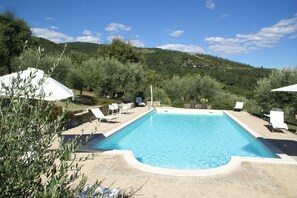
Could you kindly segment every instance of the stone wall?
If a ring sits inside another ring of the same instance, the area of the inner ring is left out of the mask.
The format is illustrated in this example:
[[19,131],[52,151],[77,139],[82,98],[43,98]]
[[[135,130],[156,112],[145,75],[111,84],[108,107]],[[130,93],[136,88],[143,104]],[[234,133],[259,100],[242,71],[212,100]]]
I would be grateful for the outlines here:
[[[68,129],[79,126],[80,125],[87,122],[92,122],[90,121],[97,119],[89,109],[83,112],[80,112],[73,115],[68,119],[64,125],[64,128],[67,129]],[[109,111],[108,109],[108,105],[104,105],[99,107],[100,109],[104,115],[108,115]],[[95,108],[97,107],[93,107],[91,108]]]
[[[160,107],[161,106],[160,101],[153,101],[153,107]],[[151,105],[151,101],[148,101],[147,100],[146,105],[150,106]]]

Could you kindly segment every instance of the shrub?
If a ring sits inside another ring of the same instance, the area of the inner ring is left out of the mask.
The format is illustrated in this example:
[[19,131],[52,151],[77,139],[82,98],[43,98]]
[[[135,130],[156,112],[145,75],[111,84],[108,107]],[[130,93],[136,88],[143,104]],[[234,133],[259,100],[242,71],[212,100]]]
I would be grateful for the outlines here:
[[[75,163],[75,158],[69,160],[69,157],[78,146],[76,139],[61,145],[57,150],[50,150],[54,139],[58,139],[61,144],[62,142],[61,136],[63,124],[66,114],[65,108],[60,115],[59,110],[55,109],[53,102],[44,102],[44,93],[40,93],[36,95],[40,100],[31,101],[30,97],[32,92],[34,92],[34,88],[31,84],[32,77],[25,82],[19,76],[13,80],[11,87],[2,87],[1,90],[11,102],[4,106],[0,106],[0,129],[1,133],[0,140],[0,193],[1,197],[71,197],[77,192],[81,190],[86,181],[86,177],[80,174],[81,167]],[[14,95],[14,89],[19,89],[24,90],[21,97]],[[6,99],[0,97],[0,104]],[[81,179],[76,185],[72,182]]]

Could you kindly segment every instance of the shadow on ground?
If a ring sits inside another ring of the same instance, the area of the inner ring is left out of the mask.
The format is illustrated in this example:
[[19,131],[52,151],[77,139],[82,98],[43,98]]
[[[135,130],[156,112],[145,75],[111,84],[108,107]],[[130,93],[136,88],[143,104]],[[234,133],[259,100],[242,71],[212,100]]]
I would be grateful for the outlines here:
[[265,141],[266,140],[272,144],[280,150],[284,152],[286,154],[290,156],[294,156],[297,157],[297,141],[292,140],[288,140],[272,139],[266,139],[265,137]]

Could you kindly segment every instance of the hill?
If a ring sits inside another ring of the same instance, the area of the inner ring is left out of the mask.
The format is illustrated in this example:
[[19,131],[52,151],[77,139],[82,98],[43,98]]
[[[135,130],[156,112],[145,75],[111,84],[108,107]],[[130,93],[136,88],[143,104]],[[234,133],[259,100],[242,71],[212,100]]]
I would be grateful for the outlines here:
[[148,68],[152,69],[160,73],[164,76],[170,77],[174,75],[179,75],[181,76],[189,74],[198,73],[201,75],[206,75],[210,76],[220,82],[224,84],[226,89],[232,93],[242,95],[247,97],[251,97],[254,88],[258,80],[269,75],[272,70],[270,69],[252,67],[252,66],[209,55],[201,54],[190,54],[182,52],[176,51],[166,50],[155,48],[150,49],[145,49],[145,62]]
[[[100,45],[99,44],[82,42],[69,42],[68,44],[67,42],[66,54],[71,52],[72,51],[78,52],[90,55],[95,55]],[[35,42],[40,46],[46,50],[46,52],[53,53],[61,53],[65,45],[65,43],[63,43],[57,44],[53,42],[43,38],[35,37]]]
[[[223,84],[225,89],[232,93],[250,98],[252,97],[255,86],[258,80],[267,76],[271,73],[272,69],[260,68],[254,67],[250,65],[244,64],[213,56],[204,54],[191,54],[178,51],[174,51],[155,48],[139,48],[142,52],[144,56],[144,63],[148,69],[153,70],[162,75],[164,79],[177,75],[182,76],[190,74],[198,73],[201,75],[207,75],[215,79]],[[67,43],[66,54],[72,52],[77,52],[87,54],[90,58],[97,54],[97,50],[101,44],[78,42]],[[65,44],[57,44],[42,38],[36,38],[38,41],[40,46],[44,47],[47,52],[59,53],[62,51]]]

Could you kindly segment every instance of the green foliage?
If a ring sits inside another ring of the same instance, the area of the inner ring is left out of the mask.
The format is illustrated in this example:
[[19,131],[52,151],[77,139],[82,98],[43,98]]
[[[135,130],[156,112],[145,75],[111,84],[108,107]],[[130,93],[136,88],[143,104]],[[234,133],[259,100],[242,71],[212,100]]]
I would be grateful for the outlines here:
[[109,96],[113,98],[121,98],[124,100],[132,100],[141,89],[142,81],[144,73],[143,69],[141,64],[131,63],[124,64],[116,60],[112,59],[97,58],[97,59],[92,58],[82,63],[80,76],[84,76],[85,80],[85,85],[91,90],[95,90],[99,96]]
[[75,51],[70,51],[69,56],[72,62],[78,64],[82,64],[82,62],[87,60],[91,58],[90,57],[88,54]]
[[99,57],[104,57],[110,59],[115,59],[119,61],[124,64],[129,63],[138,63],[142,62],[142,55],[141,51],[132,46],[133,45],[129,42],[127,43],[122,40],[119,38],[114,38],[111,44],[109,45],[101,45],[98,50],[98,52],[97,52]]
[[[93,43],[79,42],[69,42],[71,43],[67,43],[67,48],[66,55],[70,54],[68,53],[77,52],[92,57],[96,56],[97,51],[100,45],[98,44]],[[61,47],[59,48],[64,48],[62,47],[66,44],[57,44]]]
[[277,88],[294,84],[296,84],[297,74],[297,68],[286,68],[281,70],[273,70],[269,77],[263,79],[258,82],[255,92],[255,98],[258,104],[265,112],[269,112],[272,108],[276,108],[283,109],[285,112],[286,116],[292,116],[297,107],[297,94],[293,92],[271,92],[271,90]]
[[165,84],[164,83],[165,80],[163,76],[154,70],[148,69],[145,72],[144,81],[144,85],[146,86],[153,85],[155,87],[161,87]]
[[[78,142],[76,139],[68,143],[62,144],[61,133],[66,111],[59,115],[55,115],[56,111],[53,102],[46,102],[43,100],[44,96],[43,92],[34,95],[41,100],[34,100],[30,99],[31,95],[45,80],[40,81],[38,86],[35,86],[30,83],[34,75],[34,72],[26,81],[21,79],[19,75],[15,78],[11,86],[3,88],[7,99],[0,97],[0,105],[5,100],[9,99],[10,103],[4,106],[0,106],[0,128],[1,134],[0,139],[1,143],[0,148],[0,197],[71,197],[76,193],[80,191],[85,183],[86,179],[80,172],[81,167],[77,165],[74,158],[70,158],[72,152],[78,148]],[[55,150],[50,150],[53,140],[59,140],[60,144],[59,148]],[[81,180],[76,186],[73,182],[79,179]],[[22,91],[22,98],[18,93],[17,89]]]
[[[35,45],[31,47],[36,47],[40,46],[38,47],[45,49],[47,55],[48,54],[58,54],[63,50],[64,46],[65,45],[59,44],[57,44],[53,42],[46,39],[37,37],[35,37],[31,38],[35,41]],[[69,50],[70,49],[66,50],[69,51]]]
[[[52,68],[52,66],[55,62],[56,60],[61,58],[60,55],[48,54],[44,54],[44,50],[40,48],[31,48],[27,49],[18,57],[15,57],[12,61],[12,68],[15,70],[24,70],[30,67],[41,69],[47,73],[52,73],[52,77],[63,84],[69,85],[68,84],[67,79],[69,75],[69,71],[73,64],[70,58],[68,57],[63,57],[63,59],[61,59],[59,63],[59,67],[56,67],[54,71],[52,72],[51,72]],[[63,52],[61,50],[59,53]]]
[[17,56],[22,52],[24,43],[30,39],[31,37],[31,33],[30,28],[26,23],[26,22],[21,19],[17,18],[12,12],[5,12],[0,14],[0,61],[1,59],[0,66],[0,75],[1,75],[14,72],[11,66],[11,58]]
[[[162,105],[163,104],[169,104],[167,105],[171,104],[171,100],[170,99],[166,93],[164,89],[156,87],[153,87],[153,100],[156,101],[160,101]],[[145,89],[145,96],[147,100],[150,100],[150,93],[151,95],[149,86],[148,85]]]
[[188,101],[193,100],[198,101],[202,98],[206,98],[210,101],[217,99],[221,94],[222,92],[222,88],[221,84],[215,81],[215,80],[208,76],[200,76],[199,74],[196,74],[192,75],[188,75],[181,78],[179,76],[175,76],[170,79],[170,80],[166,82],[165,88],[166,92],[170,98],[174,101]]
[[267,77],[271,71],[270,69],[256,68],[252,67],[249,65],[239,63],[216,57],[208,55],[200,54],[190,54],[177,51],[164,50],[155,48],[149,50],[147,49],[143,50],[144,55],[145,59],[145,63],[149,69],[156,71],[165,78],[170,78],[173,76],[180,76],[180,77],[191,74],[197,73],[203,76],[209,76],[215,79],[222,84],[224,89],[232,93],[250,98],[253,96],[253,91],[255,87],[257,81],[264,77]]
[[218,99],[211,102],[211,107],[212,109],[227,110],[233,110],[234,107],[237,101],[241,101],[244,102],[244,109],[248,109],[247,108],[249,101],[244,97],[238,96],[234,94],[227,93],[223,93]]

